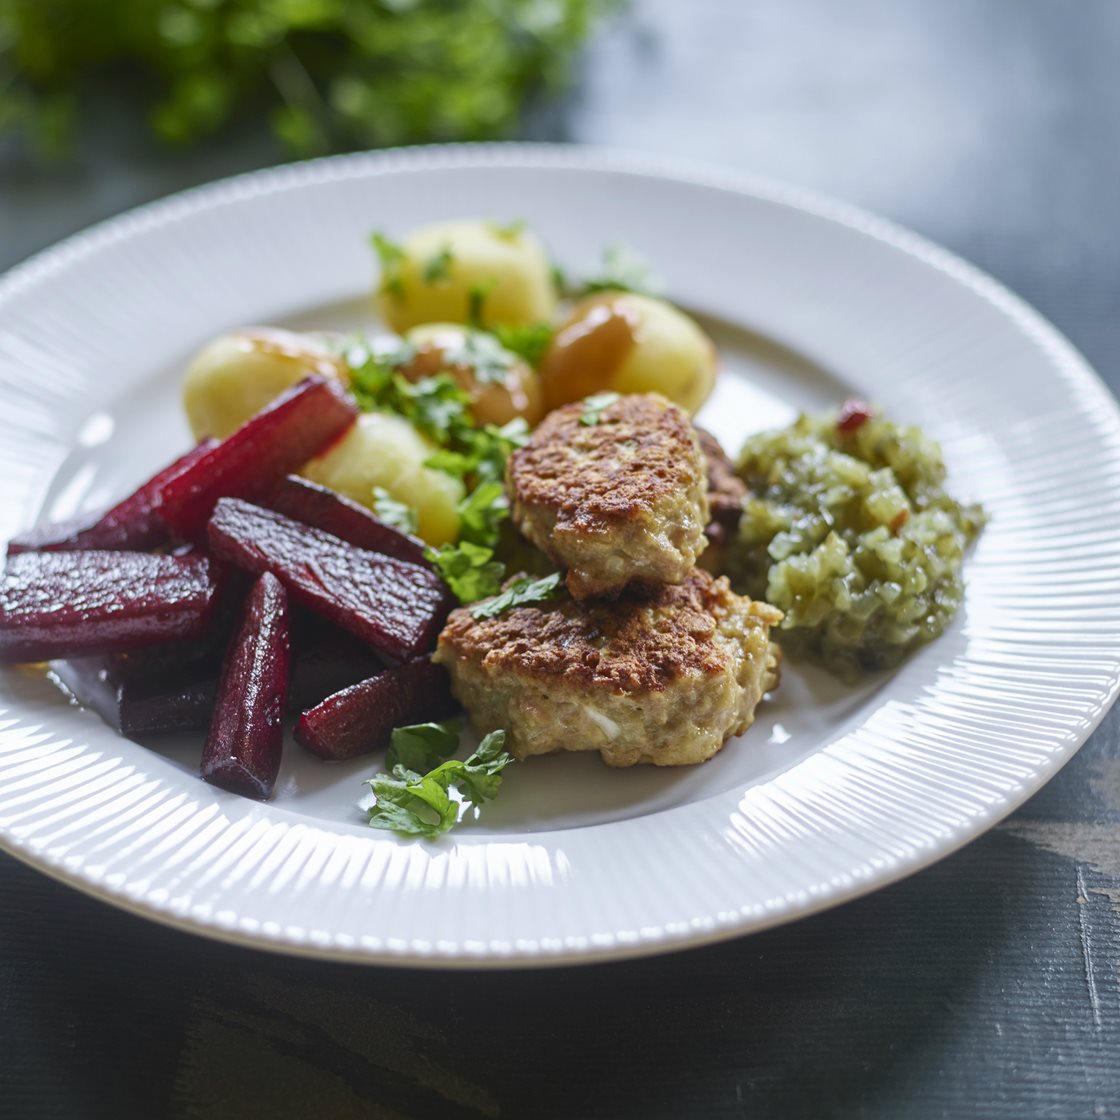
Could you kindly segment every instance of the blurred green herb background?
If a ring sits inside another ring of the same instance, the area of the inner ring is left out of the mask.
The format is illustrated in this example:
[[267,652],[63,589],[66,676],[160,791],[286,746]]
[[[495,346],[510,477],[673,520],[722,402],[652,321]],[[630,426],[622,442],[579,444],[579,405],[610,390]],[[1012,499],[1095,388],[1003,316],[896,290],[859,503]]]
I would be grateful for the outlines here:
[[276,136],[293,156],[412,142],[495,138],[510,133],[528,96],[563,83],[577,50],[615,0],[0,0],[0,135],[20,134],[45,156],[61,157],[71,150],[90,90],[111,89],[143,109],[155,134],[171,144],[187,144],[218,131],[241,115],[265,113]]

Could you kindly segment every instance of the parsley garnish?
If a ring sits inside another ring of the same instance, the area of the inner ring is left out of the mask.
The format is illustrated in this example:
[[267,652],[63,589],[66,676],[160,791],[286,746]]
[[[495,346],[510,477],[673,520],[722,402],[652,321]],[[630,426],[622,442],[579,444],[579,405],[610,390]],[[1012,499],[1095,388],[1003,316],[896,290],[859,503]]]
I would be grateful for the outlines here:
[[371,242],[377,254],[381,269],[381,276],[379,290],[398,299],[403,299],[405,294],[402,273],[402,264],[405,258],[404,250],[397,244],[391,241],[381,233],[375,231],[371,236]]
[[518,417],[501,426],[487,425],[460,434],[459,443],[470,456],[470,470],[476,482],[504,478],[506,462],[510,454],[527,443],[529,439],[529,427],[524,418]]
[[466,540],[454,545],[445,545],[437,550],[430,547],[424,552],[426,557],[459,600],[464,603],[469,603],[494,595],[500,590],[505,574],[505,566],[499,561],[495,560],[493,548],[477,545]]
[[374,354],[368,347],[355,347],[346,355],[351,372],[351,390],[359,406],[367,411],[381,410],[398,413],[438,443],[446,443],[459,426],[470,426],[466,413],[471,399],[448,375],[440,374],[412,383],[395,371],[393,363],[404,360],[401,353],[395,352],[385,355]]
[[448,246],[444,246],[439,252],[428,259],[425,263],[422,274],[424,282],[429,285],[449,279],[451,267],[454,258]]
[[562,298],[572,294],[566,274],[560,265],[552,262],[550,273],[553,286],[557,295]]
[[496,480],[483,481],[459,503],[457,509],[459,515],[461,540],[491,548],[497,541],[501,524],[509,515],[509,505],[502,483]]
[[493,618],[513,608],[530,604],[548,601],[555,598],[563,577],[557,572],[534,580],[526,577],[515,579],[499,594],[473,606],[470,611],[473,618],[477,620]]
[[[371,827],[430,838],[444,834],[458,823],[464,804],[478,811],[483,802],[497,797],[502,781],[502,772],[513,759],[504,749],[506,733],[500,730],[489,733],[465,762],[447,758],[458,743],[458,733],[446,725],[429,724],[396,729],[385,760],[390,772],[377,774],[367,782],[377,801],[368,811],[368,822]],[[450,797],[451,790],[458,794],[457,798]]]
[[484,313],[484,306],[486,300],[497,284],[496,280],[491,279],[474,283],[468,290],[468,301],[467,320],[469,325],[477,330],[485,330]]
[[505,224],[494,222],[487,223],[495,235],[501,239],[512,241],[518,239],[524,231],[526,227],[526,223],[524,219],[516,219]]
[[554,331],[550,324],[542,323],[531,325],[497,325],[493,327],[493,333],[505,349],[524,358],[533,368],[538,368],[553,339]]
[[604,412],[620,398],[620,394],[608,391],[592,395],[583,400],[583,411],[579,422],[586,426],[594,426],[599,423]]
[[508,516],[508,503],[501,483],[509,454],[528,440],[528,425],[520,417],[502,426],[475,426],[469,414],[470,398],[444,373],[412,383],[394,370],[395,351],[377,355],[367,346],[354,346],[347,352],[352,392],[362,409],[389,411],[401,415],[440,446],[425,462],[426,467],[442,470],[464,481],[470,493],[459,503],[460,543],[427,550],[428,558],[459,600],[469,603],[498,593],[505,575],[504,565],[493,557],[501,524]]
[[426,556],[460,601],[465,603],[492,596],[500,590],[505,574],[505,566],[494,558],[494,548],[497,544],[501,523],[509,516],[509,507],[502,483],[494,479],[482,482],[459,503],[460,539],[458,543],[444,546],[438,550],[426,549]]
[[392,731],[386,757],[386,767],[391,770],[395,765],[402,765],[411,770],[426,773],[450,757],[458,747],[461,725],[459,720],[450,720],[440,723],[429,723],[401,726]]
[[504,345],[494,334],[478,330],[470,330],[464,333],[462,345],[443,350],[443,360],[449,366],[461,365],[472,368],[479,383],[503,383],[509,371],[517,361],[517,355]]
[[605,248],[600,274],[585,281],[570,294],[581,296],[610,291],[626,291],[641,294],[656,294],[662,285],[645,260],[633,250],[623,245],[615,245]]
[[373,487],[374,500],[373,512],[380,520],[403,533],[410,534],[415,533],[417,526],[417,514],[411,507],[395,499],[388,491],[381,487]]

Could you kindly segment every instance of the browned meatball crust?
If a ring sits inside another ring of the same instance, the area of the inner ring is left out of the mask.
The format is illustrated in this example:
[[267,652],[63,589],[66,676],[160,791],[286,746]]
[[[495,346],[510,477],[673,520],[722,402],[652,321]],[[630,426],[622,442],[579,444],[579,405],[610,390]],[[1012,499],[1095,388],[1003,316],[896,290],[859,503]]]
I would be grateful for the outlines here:
[[523,535],[567,571],[567,589],[577,599],[615,596],[631,586],[652,589],[684,580],[705,545],[704,529],[709,519],[705,465],[697,435],[686,413],[656,393],[621,396],[587,423],[586,407],[581,401],[555,410],[539,425],[527,446],[512,454],[506,471],[514,522]]
[[733,594],[726,580],[694,568],[681,584],[665,586],[651,598],[579,603],[566,596],[557,601],[513,609],[494,618],[474,619],[469,606],[453,612],[441,636],[434,660],[448,668],[456,694],[480,735],[500,727],[507,732],[506,748],[517,758],[560,751],[597,750],[609,765],[679,765],[703,762],[719,751],[728,738],[747,730],[761,696],[778,684],[780,652],[768,633],[783,617],[776,608]]

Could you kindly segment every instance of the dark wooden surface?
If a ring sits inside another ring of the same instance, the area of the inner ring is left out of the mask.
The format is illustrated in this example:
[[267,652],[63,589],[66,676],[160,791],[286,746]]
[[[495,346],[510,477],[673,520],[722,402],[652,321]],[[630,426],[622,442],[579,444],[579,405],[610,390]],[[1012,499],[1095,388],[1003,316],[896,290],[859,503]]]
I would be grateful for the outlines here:
[[[1120,1117],[1120,737],[1113,713],[1059,777],[1001,827],[914,878],[827,914],[773,932],[667,958],[554,972],[448,975],[333,966],[255,954],[161,929],[70,892],[7,858],[0,858],[0,1118],[255,1117],[269,1118],[630,1117]],[[651,0],[637,3],[589,50],[577,89],[559,106],[533,114],[526,135],[675,152],[794,180],[879,210],[948,245],[1019,291],[1070,336],[1116,390],[1120,385],[1120,7],[1114,0]],[[93,126],[81,165],[63,174],[37,171],[0,149],[0,268],[89,222],[180,187],[275,160],[270,142],[250,132],[201,152],[167,156],[105,117]]]

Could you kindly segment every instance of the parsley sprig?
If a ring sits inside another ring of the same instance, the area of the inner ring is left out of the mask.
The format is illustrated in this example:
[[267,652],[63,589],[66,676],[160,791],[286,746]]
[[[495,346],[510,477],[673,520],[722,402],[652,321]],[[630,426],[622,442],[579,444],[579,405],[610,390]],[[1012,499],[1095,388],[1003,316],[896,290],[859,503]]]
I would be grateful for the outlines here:
[[381,521],[406,534],[412,534],[416,532],[418,521],[416,510],[406,504],[397,500],[383,487],[373,487],[373,512]]
[[514,580],[500,593],[471,607],[470,612],[473,618],[477,620],[490,619],[517,607],[552,600],[557,596],[563,577],[558,571],[549,575],[536,579],[522,577]]
[[655,295],[661,291],[662,283],[647,261],[630,247],[623,245],[611,245],[604,250],[600,272],[577,285],[568,294],[578,297],[604,292],[617,291],[633,292],[638,294]]
[[397,728],[392,734],[386,758],[387,770],[365,781],[375,796],[375,803],[368,811],[368,822],[371,827],[412,835],[434,838],[447,832],[461,820],[464,807],[478,811],[484,802],[496,797],[502,785],[502,772],[513,759],[504,749],[506,734],[501,730],[489,733],[465,761],[450,758],[459,745],[460,725],[455,721],[441,724],[431,723]]
[[405,253],[401,246],[379,232],[373,232],[370,237],[371,243],[377,255],[380,266],[380,277],[379,290],[398,300],[403,299],[405,294],[402,271],[402,265],[405,258]]
[[604,412],[612,405],[620,399],[620,393],[609,391],[605,391],[583,399],[583,409],[580,419],[581,426],[596,426],[602,418]]
[[553,327],[545,322],[540,324],[521,325],[498,324],[491,329],[502,346],[508,351],[520,356],[534,369],[539,368],[546,352],[551,344],[555,333]]

